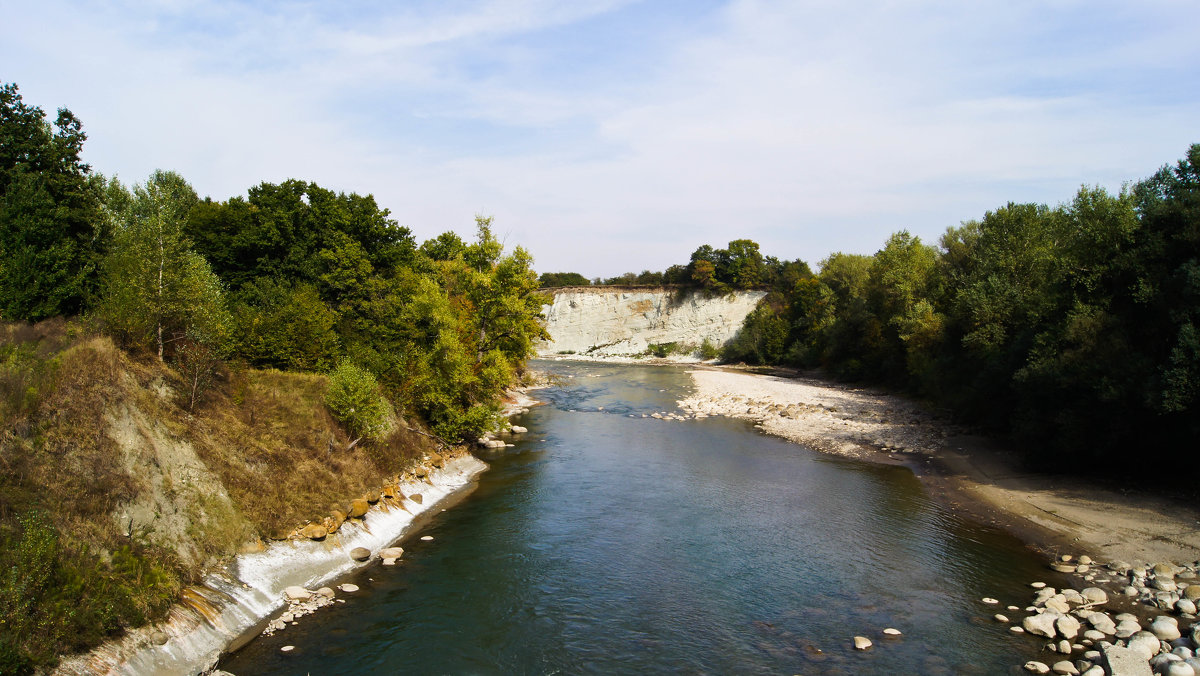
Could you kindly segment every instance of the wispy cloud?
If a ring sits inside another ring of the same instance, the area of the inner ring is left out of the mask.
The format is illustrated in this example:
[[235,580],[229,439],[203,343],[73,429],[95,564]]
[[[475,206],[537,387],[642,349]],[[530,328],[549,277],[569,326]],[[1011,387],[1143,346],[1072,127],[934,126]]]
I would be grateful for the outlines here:
[[1200,22],[1200,8],[1190,2],[894,2],[630,1],[497,0],[395,3],[124,2],[72,5],[47,0],[32,7],[0,7],[0,59],[10,66],[0,77],[16,81],[33,103],[73,108],[91,135],[86,154],[99,170],[135,181],[156,167],[177,168],[203,192],[224,199],[260,181],[302,176],[333,188],[372,193],[423,238],[452,226],[468,233],[474,212],[492,213],[510,241],[531,248],[541,269],[574,269],[589,275],[608,275],[682,261],[698,244],[751,236],[776,255],[817,260],[833,250],[872,252],[894,229],[907,228],[926,238],[1007,201],[1065,201],[1082,182],[1118,186],[1180,156],[1197,135],[1200,106],[1200,49],[1191,33]]

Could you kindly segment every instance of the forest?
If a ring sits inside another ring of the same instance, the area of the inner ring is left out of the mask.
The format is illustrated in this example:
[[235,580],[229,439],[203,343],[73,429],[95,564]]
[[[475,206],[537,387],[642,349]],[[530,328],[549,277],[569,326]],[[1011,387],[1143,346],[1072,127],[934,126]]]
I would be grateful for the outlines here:
[[79,119],[63,108],[51,127],[41,109],[24,104],[15,84],[0,88],[0,317],[7,321],[37,321],[57,316],[82,317],[127,348],[173,364],[193,383],[193,407],[214,375],[227,364],[325,373],[343,362],[370,373],[392,403],[425,419],[441,437],[456,442],[492,426],[496,402],[543,334],[531,256],[520,246],[506,253],[492,232],[490,218],[476,217],[476,241],[466,242],[450,231],[419,245],[370,195],[336,193],[301,179],[262,184],[221,202],[200,197],[181,175],[158,170],[142,182],[128,185],[95,172],[79,158],[86,137]]
[[[895,233],[872,255],[833,253],[820,262],[815,273],[802,261],[783,261],[762,255],[753,240],[734,240],[725,250],[702,245],[685,265],[675,265],[663,273],[626,274],[612,283],[671,283],[715,293],[751,287],[770,291],[722,354],[724,361],[818,369],[842,380],[880,384],[918,396],[959,420],[1012,440],[1032,465],[1043,470],[1069,470],[1122,480],[1163,475],[1152,458],[1190,461],[1200,434],[1200,145],[1192,145],[1184,158],[1113,194],[1101,188],[1082,186],[1070,201],[1057,205],[1009,203],[947,230],[937,243],[927,243],[903,230]],[[1179,487],[1194,491],[1194,482],[1175,474]]]

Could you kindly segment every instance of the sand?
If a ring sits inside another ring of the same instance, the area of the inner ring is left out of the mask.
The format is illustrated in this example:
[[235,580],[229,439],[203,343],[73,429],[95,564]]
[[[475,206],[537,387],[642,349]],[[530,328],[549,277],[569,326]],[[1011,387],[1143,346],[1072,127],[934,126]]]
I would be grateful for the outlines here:
[[780,377],[708,368],[691,371],[696,392],[679,402],[682,409],[694,415],[722,415],[750,420],[763,430],[819,451],[874,462],[908,465],[923,480],[932,494],[953,510],[1009,530],[1049,554],[1085,554],[1102,561],[1121,559],[1129,562],[1194,561],[1200,559],[1200,508],[1174,497],[1098,485],[1079,478],[1030,474],[1018,470],[1013,450],[986,438],[972,436],[932,415],[916,403],[874,389],[849,387],[812,377]]

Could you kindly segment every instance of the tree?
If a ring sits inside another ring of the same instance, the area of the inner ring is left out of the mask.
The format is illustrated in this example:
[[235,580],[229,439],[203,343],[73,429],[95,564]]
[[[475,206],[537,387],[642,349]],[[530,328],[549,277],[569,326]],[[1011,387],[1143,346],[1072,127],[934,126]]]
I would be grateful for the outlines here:
[[191,250],[189,240],[183,235],[183,225],[191,208],[198,202],[195,192],[183,178],[172,172],[157,171],[142,185],[135,185],[131,193],[115,179],[109,182],[106,192],[106,208],[114,229],[113,248],[104,262],[104,281],[99,313],[108,326],[131,345],[154,348],[161,361],[169,344],[190,335],[197,341],[217,345],[223,345],[231,320],[225,307],[222,286],[204,258]]
[[42,109],[24,104],[15,84],[0,85],[0,314],[7,319],[38,320],[62,314],[76,314],[86,307],[97,283],[97,263],[108,241],[99,212],[99,182],[90,175],[90,167],[79,159],[86,136],[78,119],[68,109],[59,109],[53,128],[45,121]]

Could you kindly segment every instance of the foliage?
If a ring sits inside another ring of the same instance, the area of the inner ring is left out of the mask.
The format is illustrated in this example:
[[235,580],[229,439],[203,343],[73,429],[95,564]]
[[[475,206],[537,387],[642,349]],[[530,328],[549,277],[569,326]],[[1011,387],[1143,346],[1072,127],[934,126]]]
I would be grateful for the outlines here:
[[256,366],[299,371],[320,372],[332,367],[341,351],[341,342],[336,330],[339,314],[325,305],[315,285],[303,283],[293,285],[271,278],[260,278],[247,283],[232,300],[232,339],[234,353]]
[[86,137],[80,121],[69,110],[59,109],[53,128],[45,119],[42,109],[25,104],[15,84],[0,85],[0,316],[9,319],[37,320],[64,314],[76,314],[87,306],[97,283],[97,262],[107,243],[107,234],[99,217],[99,186],[79,157]]
[[343,359],[330,375],[325,398],[325,402],[335,418],[345,426],[352,436],[370,439],[380,439],[386,435],[390,422],[390,406],[380,390],[378,382],[373,374],[355,365],[348,359]]
[[590,285],[589,280],[581,274],[573,272],[544,272],[539,277],[539,286],[542,288],[548,288],[574,286],[586,286]]
[[159,358],[163,360],[166,346],[189,335],[219,347],[226,338],[231,320],[225,306],[222,286],[205,259],[193,251],[182,229],[188,214],[197,201],[194,190],[179,176],[171,172],[156,171],[144,185],[136,185],[131,193],[115,179],[109,182],[106,192],[106,209],[114,229],[112,249],[104,261],[103,291],[98,313],[109,329],[133,347],[155,349]]

